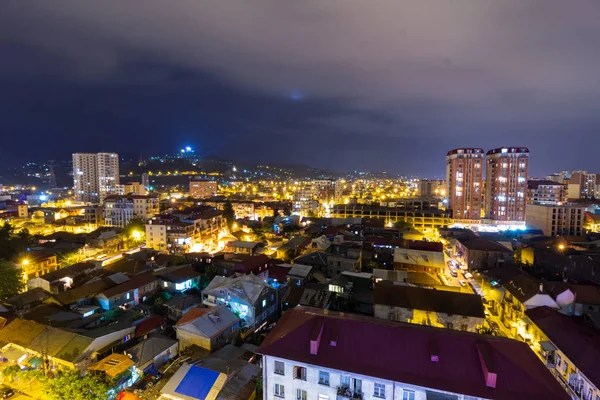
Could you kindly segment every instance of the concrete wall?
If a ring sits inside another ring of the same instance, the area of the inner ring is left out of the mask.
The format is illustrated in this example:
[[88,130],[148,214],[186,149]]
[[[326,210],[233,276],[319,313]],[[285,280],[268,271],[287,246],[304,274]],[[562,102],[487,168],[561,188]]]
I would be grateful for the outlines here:
[[405,308],[375,304],[374,309],[375,317],[385,319],[402,322],[406,322],[416,324],[433,326],[443,328],[450,328],[456,330],[463,330],[471,332],[477,332],[477,329],[484,324],[484,318],[465,316],[455,314],[451,315],[444,313],[440,313],[409,309]]

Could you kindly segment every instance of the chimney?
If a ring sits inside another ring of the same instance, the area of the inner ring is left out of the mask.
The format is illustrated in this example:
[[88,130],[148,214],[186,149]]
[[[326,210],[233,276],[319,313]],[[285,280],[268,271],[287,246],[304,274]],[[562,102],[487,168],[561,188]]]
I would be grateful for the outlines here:
[[485,381],[487,387],[496,388],[497,374],[495,366],[493,362],[492,351],[491,346],[486,342],[481,342],[476,345]]
[[337,345],[338,337],[338,333],[337,326],[335,325],[333,325],[330,339],[330,346],[332,347],[336,347]]
[[539,291],[540,293],[544,293],[543,284],[543,282],[540,282]]
[[439,357],[440,355],[438,343],[433,339],[429,339],[431,340],[428,342],[428,346],[430,357],[430,361],[435,363],[439,362]]
[[324,326],[324,322],[322,321],[317,321],[315,325],[311,334],[310,345],[310,354],[313,355],[317,355],[318,353],[319,347],[323,332]]

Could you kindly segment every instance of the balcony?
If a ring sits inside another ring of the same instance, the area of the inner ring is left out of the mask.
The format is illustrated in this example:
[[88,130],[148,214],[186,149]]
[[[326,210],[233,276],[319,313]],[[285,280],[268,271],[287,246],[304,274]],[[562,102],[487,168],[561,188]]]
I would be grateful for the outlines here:
[[337,400],[362,400],[363,396],[362,392],[358,391],[354,391],[349,388],[350,387],[344,386],[339,386],[337,389]]

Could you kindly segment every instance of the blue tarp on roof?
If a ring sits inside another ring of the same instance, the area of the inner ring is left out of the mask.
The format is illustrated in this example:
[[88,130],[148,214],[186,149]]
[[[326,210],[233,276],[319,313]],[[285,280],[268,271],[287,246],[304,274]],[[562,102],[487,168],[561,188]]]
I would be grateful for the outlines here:
[[207,397],[218,377],[220,373],[208,369],[196,366],[192,366],[176,388],[174,392],[198,399],[203,400]]

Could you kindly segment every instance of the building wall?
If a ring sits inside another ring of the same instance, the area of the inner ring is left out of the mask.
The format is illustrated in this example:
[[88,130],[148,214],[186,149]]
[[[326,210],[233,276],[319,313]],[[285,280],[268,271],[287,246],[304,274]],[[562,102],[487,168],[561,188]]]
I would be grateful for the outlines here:
[[456,149],[449,152],[446,157],[446,175],[448,202],[448,207],[452,212],[453,218],[459,218],[476,219],[481,217],[481,207],[483,191],[483,166],[484,156],[483,149],[477,148],[468,148],[463,149]]
[[98,186],[99,182],[98,177],[97,162],[97,158],[96,154],[90,153],[73,153],[73,166],[74,188],[75,198],[77,202],[94,203],[99,203],[99,190]]
[[190,181],[190,195],[195,198],[208,198],[216,196],[217,192],[217,181]]
[[167,250],[167,231],[165,225],[151,224],[146,224],[146,247],[156,250],[163,251]]
[[528,204],[557,205],[564,204],[567,200],[567,189],[566,185],[558,184],[553,185],[545,184],[544,185],[540,184],[535,188],[528,189],[527,200]]
[[512,263],[513,257],[513,253],[508,250],[505,252],[485,251],[479,250],[472,250],[465,248],[464,255],[464,260],[468,269],[480,269],[497,268]]
[[421,310],[417,310],[379,304],[375,304],[374,309],[375,317],[395,321],[411,323],[421,325],[427,325],[442,328],[467,331],[476,333],[478,328],[482,326],[484,322],[484,318],[458,315],[457,314],[451,315],[439,312],[433,312]]
[[515,221],[524,221],[525,219],[527,185],[528,175],[528,164],[529,150],[526,148],[499,148],[487,152],[486,157],[486,188],[485,203],[486,217],[494,220]]
[[526,216],[527,226],[534,228],[541,229],[545,235],[554,236],[558,235],[565,236],[582,236],[585,232],[584,226],[585,224],[585,213],[587,209],[585,207],[569,206],[528,205]]
[[[403,399],[405,394],[414,393],[415,400],[427,400],[427,391],[432,391],[447,395],[452,395],[452,393],[445,392],[393,381],[327,368],[269,356],[263,356],[263,398],[267,400],[280,399],[274,392],[275,384],[283,385],[285,392],[285,399],[297,399],[297,389],[306,390],[307,399],[314,400],[326,399],[331,400],[348,399],[338,395],[337,389],[342,386],[342,376],[347,377],[352,385],[354,379],[361,380],[363,399],[378,399],[374,395],[375,383],[385,386],[385,399]],[[306,367],[306,380],[294,379],[294,367]],[[319,384],[319,372],[329,372],[329,385]],[[284,362],[284,375],[275,374],[275,361]],[[469,397],[469,400],[478,400],[478,397]],[[462,394],[456,398],[463,399]]]

